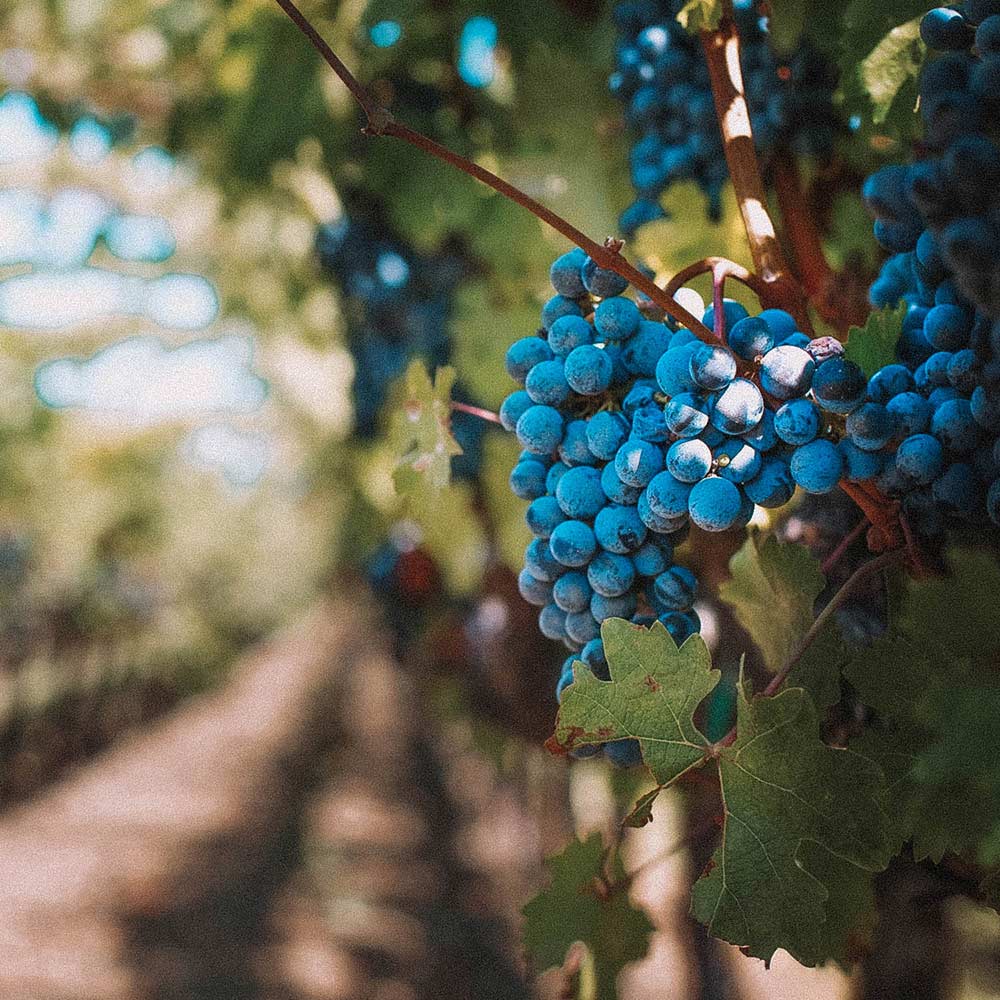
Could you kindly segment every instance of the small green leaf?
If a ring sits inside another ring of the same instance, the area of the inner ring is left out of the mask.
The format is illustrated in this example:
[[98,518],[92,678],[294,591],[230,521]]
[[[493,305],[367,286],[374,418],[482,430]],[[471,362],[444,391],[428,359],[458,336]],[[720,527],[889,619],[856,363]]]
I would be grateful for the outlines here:
[[723,7],[721,0],[687,0],[676,16],[677,21],[689,32],[693,34],[702,31],[713,31],[718,29],[722,17]]
[[623,825],[632,828],[641,828],[653,821],[652,807],[663,787],[658,785],[640,797],[623,821]]
[[845,357],[857,363],[869,378],[884,366],[894,363],[896,359],[895,348],[901,334],[908,307],[905,303],[895,307],[889,307],[871,312],[864,327],[851,327],[845,349]]
[[717,685],[721,672],[711,669],[711,658],[703,639],[694,634],[678,649],[666,628],[658,621],[648,628],[619,619],[607,619],[601,629],[611,680],[601,682],[583,663],[574,664],[574,682],[564,691],[555,732],[546,745],[554,753],[566,753],[575,748],[629,738],[638,739],[644,760],[659,785],[668,785],[688,769],[705,761],[707,741],[694,724],[693,715],[700,703]]
[[767,668],[776,673],[787,662],[814,621],[813,606],[825,583],[818,560],[803,546],[793,543],[781,543],[772,534],[764,537],[754,531],[730,561],[731,579],[720,586],[720,597],[731,606],[739,622],[748,632],[762,653]]
[[582,841],[574,840],[560,853],[545,860],[551,875],[551,885],[533,898],[522,910],[525,919],[523,942],[536,968],[542,970],[562,963],[570,946],[577,941],[584,942],[593,957],[600,1000],[615,1000],[615,984],[619,973],[624,966],[643,957],[648,949],[648,939],[654,928],[645,913],[630,904],[627,891],[606,892],[605,875],[617,883],[626,877],[622,864],[616,856],[605,873],[605,852],[599,832]]
[[411,495],[424,489],[437,493],[450,483],[450,460],[463,451],[451,433],[451,392],[456,373],[452,367],[437,368],[433,382],[422,361],[416,359],[410,363],[403,380],[403,397],[394,419],[392,435],[395,448],[400,457],[393,476],[397,491],[402,495]]
[[906,83],[917,78],[925,57],[926,49],[919,32],[921,17],[917,17],[905,23],[892,28],[863,61],[860,66],[861,81],[873,104],[873,121],[877,124],[884,122],[897,95]]
[[801,963],[811,965],[841,951],[844,941],[835,939],[826,923],[829,889],[799,863],[799,847],[808,840],[858,870],[859,876],[884,869],[890,855],[886,820],[877,798],[885,783],[879,767],[854,753],[826,746],[821,740],[815,706],[803,689],[786,689],[773,698],[750,699],[746,687],[741,685],[738,712],[738,737],[734,745],[720,750],[719,768],[724,817],[722,840],[706,873],[694,886],[691,909],[713,934],[746,949],[752,955],[768,961],[779,947],[787,950]]

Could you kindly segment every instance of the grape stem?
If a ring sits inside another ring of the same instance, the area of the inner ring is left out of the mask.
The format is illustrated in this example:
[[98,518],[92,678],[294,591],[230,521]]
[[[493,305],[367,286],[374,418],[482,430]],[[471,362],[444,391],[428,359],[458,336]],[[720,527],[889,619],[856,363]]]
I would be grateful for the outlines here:
[[863,325],[867,314],[866,302],[858,300],[856,296],[837,294],[837,275],[830,266],[824,251],[819,230],[804,191],[797,166],[790,155],[784,153],[776,156],[772,168],[772,178],[785,236],[790,245],[797,273],[805,293],[823,319],[845,336],[852,325]]
[[701,33],[717,118],[722,134],[726,161],[736,195],[755,269],[762,280],[764,293],[761,297],[765,307],[782,308],[795,318],[800,329],[812,337],[813,331],[803,290],[790,272],[768,210],[766,194],[754,143],[740,60],[740,40],[733,13],[732,0],[723,0],[723,12],[718,29]]
[[859,523],[842,539],[822,564],[821,571],[827,577],[830,572],[837,564],[853,543],[863,534],[869,523],[867,517],[863,517]]
[[715,256],[710,256],[691,264],[675,274],[666,285],[665,292],[673,298],[679,289],[695,277],[707,273],[711,274],[713,289],[714,332],[716,340],[725,343],[724,298],[724,285],[727,278],[732,278],[750,288],[761,301],[768,295],[769,291],[762,279],[741,265],[726,258]]
[[491,423],[502,424],[498,414],[480,407],[452,400],[450,406],[452,411],[461,412],[478,418]]
[[503,179],[394,118],[390,110],[380,105],[350,71],[291,0],[275,0],[281,8],[302,32],[324,60],[346,86],[365,114],[366,122],[363,133],[369,136],[388,136],[400,139],[476,179],[527,210],[583,250],[600,267],[617,273],[679,323],[706,342],[714,342],[714,335],[700,320],[669,296],[649,277],[621,256],[622,241],[610,237],[602,246],[560,216]]
[[[823,630],[832,616],[843,604],[859,584],[869,577],[903,560],[907,555],[907,549],[898,548],[891,551],[885,552],[866,562],[855,571],[834,595],[817,617],[796,649],[785,664],[762,691],[762,697],[769,697],[776,694],[809,648]],[[737,737],[737,730],[735,726],[714,747],[724,747],[732,745]]]

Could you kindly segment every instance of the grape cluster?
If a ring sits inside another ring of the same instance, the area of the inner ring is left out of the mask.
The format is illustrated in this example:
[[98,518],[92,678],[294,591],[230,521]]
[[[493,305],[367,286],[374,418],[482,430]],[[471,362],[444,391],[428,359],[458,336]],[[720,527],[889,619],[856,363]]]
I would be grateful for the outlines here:
[[920,79],[920,111],[923,123],[922,158],[909,165],[889,165],[868,178],[863,192],[867,203],[876,218],[875,233],[880,243],[892,253],[916,251],[921,265],[921,281],[935,284],[946,268],[963,296],[992,318],[1000,317],[1000,271],[995,267],[1000,240],[1000,149],[996,141],[1000,119],[1000,3],[995,0],[970,0],[954,8],[933,8],[921,21],[921,35],[930,48],[944,51],[925,66]]
[[920,32],[930,47],[946,51],[926,66],[920,82],[925,157],[912,164],[888,166],[867,178],[862,195],[875,218],[875,236],[892,253],[870,291],[872,303],[879,307],[904,301],[908,306],[896,364],[883,369],[876,377],[878,397],[897,419],[901,441],[876,483],[889,496],[900,499],[909,524],[926,536],[938,535],[951,523],[1000,524],[1000,284],[995,252],[1000,243],[997,180],[1000,176],[1000,150],[989,136],[996,131],[1000,101],[1000,1],[973,0],[957,8],[935,8],[923,18]]
[[[769,309],[753,317],[735,301],[724,302],[725,345],[701,342],[689,331],[646,318],[637,304],[624,295],[628,284],[614,272],[601,269],[581,251],[573,250],[554,261],[550,275],[556,295],[544,305],[538,333],[512,343],[505,360],[509,375],[524,387],[507,396],[499,412],[504,427],[517,435],[523,451],[509,478],[513,493],[529,502],[525,516],[532,533],[519,583],[523,598],[538,606],[541,633],[581,653],[567,659],[558,691],[571,681],[574,659],[607,677],[599,624],[611,616],[648,624],[658,617],[679,644],[701,626],[692,608],[697,584],[689,570],[674,563],[674,549],[685,537],[690,522],[712,533],[748,524],[756,507],[783,507],[798,486],[815,495],[832,491],[841,478],[868,479],[882,471],[891,434],[879,422],[879,410],[866,404],[868,381],[832,338],[808,339],[788,313]],[[703,322],[714,325],[714,308],[707,309]],[[847,438],[837,441],[846,418]]]
[[[621,215],[620,226],[627,235],[646,223],[664,215],[658,196],[674,182],[694,179],[707,195],[709,216],[717,220],[721,211],[721,193],[728,176],[705,60],[698,37],[687,32],[675,19],[683,0],[632,0],[616,5],[614,16],[620,35],[610,90],[624,102],[626,123],[638,136],[630,155],[630,173],[638,199]],[[839,124],[831,101],[837,76],[830,64],[812,47],[804,43],[788,60],[779,59],[770,47],[766,22],[751,0],[737,0],[735,14],[741,38],[741,58],[754,137],[759,153],[766,158],[781,147],[801,155],[828,156]]]
[[[316,244],[322,266],[337,282],[343,295],[348,345],[356,364],[353,391],[356,436],[370,439],[378,430],[378,417],[391,384],[402,375],[412,357],[421,357],[432,367],[448,363],[452,348],[448,328],[454,291],[468,270],[460,253],[420,254],[390,234],[386,224],[360,210],[319,227]],[[482,421],[459,411],[453,414],[452,431],[464,452],[453,460],[453,473],[459,477],[474,478],[481,460]],[[474,402],[459,383],[453,396],[461,402]]]

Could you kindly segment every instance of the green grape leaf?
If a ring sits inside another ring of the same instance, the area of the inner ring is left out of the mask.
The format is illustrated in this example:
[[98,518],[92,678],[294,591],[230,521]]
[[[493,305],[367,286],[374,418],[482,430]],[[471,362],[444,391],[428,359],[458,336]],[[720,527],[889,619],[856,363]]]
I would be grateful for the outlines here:
[[889,307],[871,312],[864,327],[851,327],[845,349],[845,357],[859,365],[869,378],[885,365],[894,363],[896,359],[895,348],[901,334],[908,306],[904,303],[896,307]]
[[736,617],[760,649],[768,669],[775,673],[787,662],[812,624],[814,602],[826,584],[817,559],[803,546],[793,543],[781,543],[772,534],[764,537],[754,531],[730,561],[731,578],[719,588],[720,597],[731,606]]
[[954,548],[947,553],[950,575],[909,582],[900,617],[900,628],[921,648],[937,651],[947,661],[989,659],[1000,653],[1000,563],[988,552]]
[[703,639],[698,635],[690,636],[679,649],[665,627],[657,620],[650,629],[617,618],[604,621],[601,631],[611,679],[601,682],[582,662],[574,665],[574,682],[564,691],[557,718],[556,731],[546,745],[553,753],[567,753],[576,748],[629,738],[638,739],[644,761],[660,786],[669,784],[690,768],[704,762],[708,743],[694,724],[693,713],[719,681],[720,672],[711,668],[711,658]]
[[821,742],[817,712],[807,692],[792,687],[771,698],[750,699],[746,685],[741,685],[738,707],[737,739],[730,747],[720,748],[718,762],[724,817],[722,840],[705,873],[693,889],[692,911],[714,935],[744,948],[750,955],[768,960],[779,947],[787,950],[802,964],[813,965],[842,950],[843,943],[827,924],[827,904],[831,891],[800,863],[798,852],[803,841],[811,841],[857,871],[857,878],[884,869],[890,856],[886,818],[877,800],[885,781],[879,766],[850,751],[831,748]]
[[403,396],[394,416],[392,437],[399,459],[392,478],[400,495],[411,495],[421,490],[437,493],[450,484],[451,458],[463,452],[451,432],[451,392],[455,379],[455,370],[450,367],[437,368],[433,382],[422,361],[416,359],[410,363],[403,380]]
[[719,28],[723,12],[723,5],[721,0],[687,0],[676,16],[677,21],[689,32],[693,34],[702,31],[713,31]]
[[872,118],[876,125],[885,121],[894,102],[904,85],[918,77],[926,52],[926,47],[920,37],[919,29],[921,17],[917,17],[891,29],[860,64],[860,78],[873,106]]
[[522,911],[525,919],[523,941],[535,967],[543,970],[562,963],[570,946],[577,941],[586,944],[595,962],[599,1000],[615,1000],[617,976],[624,966],[646,955],[649,936],[654,928],[645,913],[632,905],[625,891],[601,892],[607,876],[617,883],[626,876],[620,858],[615,857],[605,873],[605,850],[599,833],[593,833],[585,841],[574,840],[560,853],[546,859],[552,883],[526,904]]

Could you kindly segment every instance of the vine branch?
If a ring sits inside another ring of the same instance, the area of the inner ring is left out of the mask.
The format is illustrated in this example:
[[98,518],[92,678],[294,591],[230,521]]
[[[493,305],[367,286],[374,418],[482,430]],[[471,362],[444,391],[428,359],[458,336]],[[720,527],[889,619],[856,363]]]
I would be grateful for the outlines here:
[[390,111],[380,105],[354,76],[301,12],[292,0],[275,0],[281,8],[303,33],[324,60],[347,87],[363,111],[367,120],[364,133],[370,136],[388,136],[400,139],[476,179],[524,208],[586,252],[598,266],[618,274],[675,320],[705,342],[714,342],[713,333],[703,323],[621,255],[621,241],[609,238],[602,246],[557,214],[498,176],[394,118]]
[[740,44],[731,0],[723,0],[723,14],[718,29],[701,33],[717,117],[722,134],[726,161],[737,198],[755,268],[762,280],[766,291],[763,301],[765,306],[785,309],[794,316],[802,331],[812,335],[805,295],[789,270],[768,209],[765,189],[754,145],[749,109],[746,97],[740,60]]
[[[870,576],[881,571],[902,560],[908,554],[905,549],[900,548],[883,553],[860,566],[838,590],[816,618],[798,646],[788,660],[762,691],[761,697],[770,697],[777,693],[790,674],[822,631],[832,616],[843,604],[861,582]],[[732,745],[738,736],[735,725],[716,746],[723,747]]]
[[450,403],[451,410],[464,413],[491,423],[502,424],[498,414],[487,409],[454,400]]

